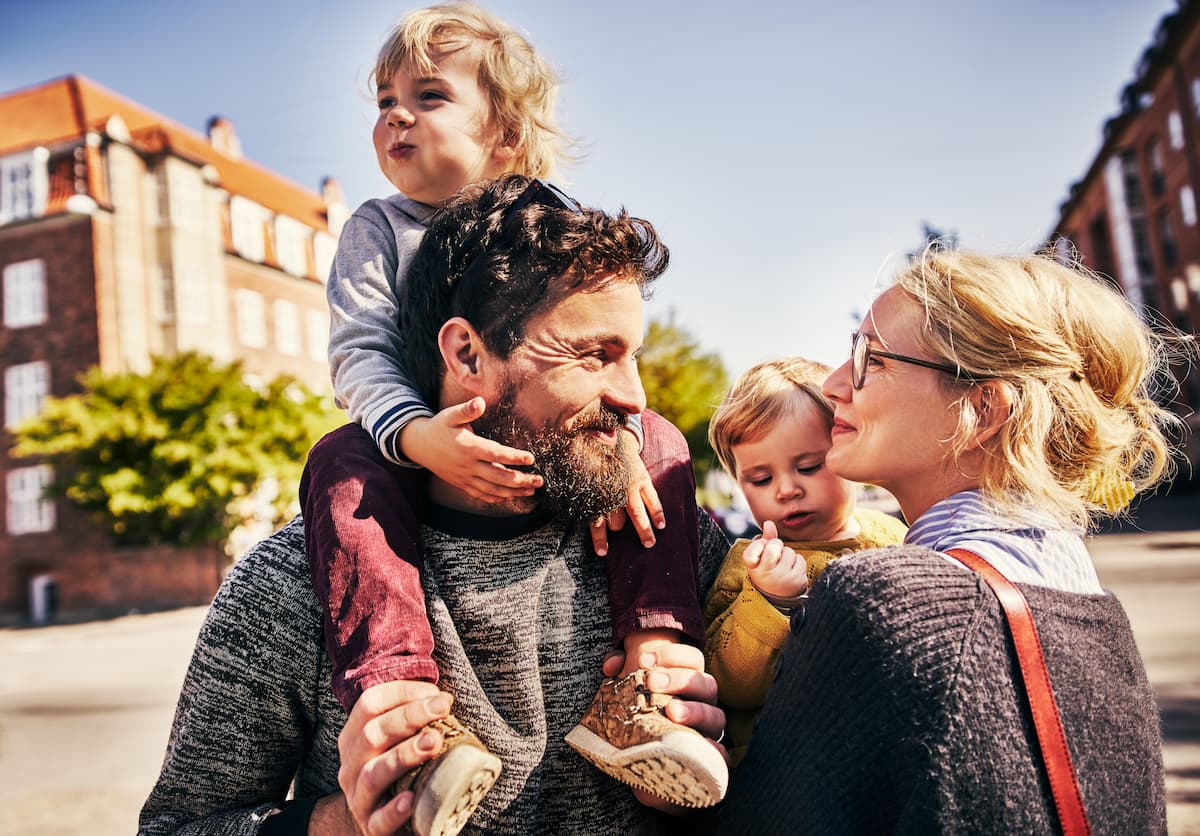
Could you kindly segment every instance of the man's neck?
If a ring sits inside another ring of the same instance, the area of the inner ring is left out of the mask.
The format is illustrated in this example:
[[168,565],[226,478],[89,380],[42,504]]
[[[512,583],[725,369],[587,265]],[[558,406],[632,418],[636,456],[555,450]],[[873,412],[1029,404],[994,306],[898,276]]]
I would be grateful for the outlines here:
[[528,515],[538,510],[539,503],[535,497],[517,497],[497,503],[484,502],[473,497],[435,476],[431,475],[428,488],[430,501],[447,508],[484,516],[519,516]]

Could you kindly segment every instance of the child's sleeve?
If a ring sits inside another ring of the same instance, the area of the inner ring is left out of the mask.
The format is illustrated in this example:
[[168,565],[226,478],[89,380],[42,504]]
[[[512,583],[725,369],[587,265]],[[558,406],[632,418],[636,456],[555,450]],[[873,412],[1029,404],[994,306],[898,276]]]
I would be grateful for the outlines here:
[[355,212],[342,231],[326,290],[331,318],[329,357],[335,401],[372,436],[384,457],[397,464],[412,465],[400,452],[399,431],[414,418],[434,414],[421,397],[400,362],[402,341],[398,328],[398,284],[409,266],[424,229],[415,223],[408,229],[396,228],[372,201]]
[[789,619],[783,615],[754,588],[742,564],[741,555],[749,541],[739,540],[729,552],[706,602],[704,614],[706,626],[706,669],[717,681],[719,702],[731,707],[756,709],[762,706],[772,681],[779,656],[789,634]]

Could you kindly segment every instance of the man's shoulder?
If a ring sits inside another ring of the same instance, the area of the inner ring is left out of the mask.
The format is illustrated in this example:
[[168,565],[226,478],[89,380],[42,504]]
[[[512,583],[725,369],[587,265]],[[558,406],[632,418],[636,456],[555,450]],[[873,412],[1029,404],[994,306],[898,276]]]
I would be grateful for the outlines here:
[[319,625],[319,612],[310,576],[304,542],[303,518],[296,516],[281,528],[255,545],[232,567],[213,602],[214,609],[241,614],[245,617],[274,619],[285,615],[294,622],[315,619]]

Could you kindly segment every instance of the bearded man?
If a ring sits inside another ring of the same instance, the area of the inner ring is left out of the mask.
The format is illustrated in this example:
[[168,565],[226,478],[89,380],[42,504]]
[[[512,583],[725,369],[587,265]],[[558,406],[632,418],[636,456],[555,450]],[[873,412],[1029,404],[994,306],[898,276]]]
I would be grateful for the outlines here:
[[[408,816],[389,800],[397,779],[441,750],[441,739],[422,728],[450,712],[476,731],[504,761],[504,772],[466,827],[471,833],[654,833],[668,827],[654,803],[587,765],[562,740],[596,695],[611,637],[605,566],[590,551],[589,520],[624,504],[628,480],[625,420],[646,407],[635,359],[643,341],[642,301],[667,261],[667,251],[648,222],[557,202],[540,182],[512,176],[466,189],[434,215],[401,289],[403,359],[423,397],[440,408],[482,397],[489,408],[473,425],[475,433],[533,453],[544,487],[501,506],[485,505],[435,476],[409,509],[377,508],[368,483],[354,499],[365,517],[420,510],[424,597],[443,689],[424,682],[390,682],[365,690],[348,717],[329,689],[331,665],[322,638],[322,616],[307,570],[304,537],[337,537],[337,532],[307,531],[299,517],[252,550],[231,571],[209,612],[185,681],[161,776],[142,812],[141,832],[395,832]],[[652,690],[677,697],[666,710],[671,719],[715,738],[725,725],[698,649],[676,644],[656,659]],[[726,549],[724,536],[679,485],[691,485],[690,462],[673,462],[649,469],[674,525],[690,525],[699,558],[687,595],[704,594]],[[375,443],[354,424],[325,438],[348,458]],[[679,432],[648,412],[643,427],[648,449],[658,433]]]

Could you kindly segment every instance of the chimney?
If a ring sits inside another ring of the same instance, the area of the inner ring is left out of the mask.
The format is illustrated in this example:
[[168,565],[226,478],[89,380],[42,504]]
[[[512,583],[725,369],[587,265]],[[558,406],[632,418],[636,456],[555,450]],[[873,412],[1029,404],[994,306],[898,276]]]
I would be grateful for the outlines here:
[[240,142],[233,124],[230,120],[222,116],[217,115],[210,118],[207,125],[207,131],[210,142],[215,150],[233,159],[242,159],[242,152]]
[[340,235],[341,230],[350,214],[346,205],[344,193],[338,181],[333,176],[326,176],[321,180],[320,189],[322,200],[326,208],[326,216],[330,231],[335,237]]

